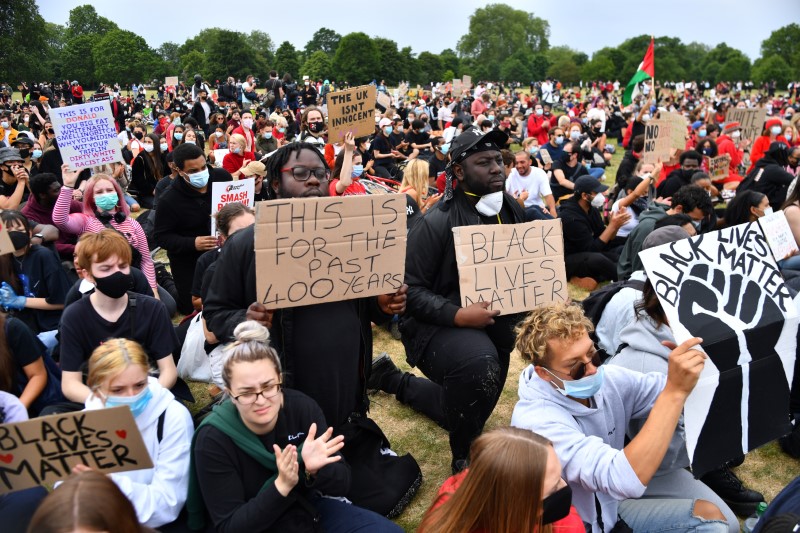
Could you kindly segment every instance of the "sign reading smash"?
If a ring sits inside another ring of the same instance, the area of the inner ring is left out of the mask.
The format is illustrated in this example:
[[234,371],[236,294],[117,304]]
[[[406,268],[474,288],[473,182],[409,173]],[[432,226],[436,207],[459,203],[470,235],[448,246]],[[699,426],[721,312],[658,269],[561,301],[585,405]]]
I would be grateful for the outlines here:
[[153,464],[129,408],[125,406],[105,409],[68,413],[37,418],[23,422],[0,425],[0,493],[49,484],[67,478],[76,464],[83,464],[93,469],[106,473],[152,468]]
[[122,162],[123,159],[109,100],[102,100],[88,103],[50,109],[50,115],[61,155],[64,162],[68,164],[73,170],[115,162]]
[[462,304],[463,308],[477,302],[490,302],[490,309],[498,309],[504,314],[528,311],[544,303],[555,301],[564,301],[568,298],[564,258],[562,229],[560,219],[515,224],[466,226],[453,228]]
[[258,299],[269,308],[283,308],[395,293],[403,284],[406,246],[406,201],[403,194],[278,200],[257,203],[255,246]]
[[217,182],[212,184],[211,225],[211,235],[216,236],[216,217],[213,216],[221,210],[227,204],[237,202],[252,208],[254,204],[255,188],[255,178],[250,178],[231,182]]

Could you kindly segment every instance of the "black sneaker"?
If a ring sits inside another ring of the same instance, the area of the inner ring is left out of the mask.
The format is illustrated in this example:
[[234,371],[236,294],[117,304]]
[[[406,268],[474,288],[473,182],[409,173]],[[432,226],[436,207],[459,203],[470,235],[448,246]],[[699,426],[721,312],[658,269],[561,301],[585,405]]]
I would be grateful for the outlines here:
[[[367,389],[370,391],[383,391],[391,394],[395,394],[400,381],[400,377],[402,377],[402,372],[394,363],[388,353],[384,352],[378,357],[372,361],[371,372],[367,382]],[[391,379],[394,377],[398,378],[395,380]]]
[[791,433],[779,439],[779,445],[784,452],[794,458],[800,459],[800,422],[796,421],[796,425]]
[[469,462],[465,459],[453,459],[451,462],[451,466],[452,474],[455,475],[469,467]]
[[398,320],[394,320],[390,322],[389,331],[391,335],[395,340],[401,340],[402,335],[400,329]]
[[761,493],[745,487],[740,479],[726,465],[721,468],[710,472],[701,477],[701,481],[714,491],[730,508],[737,516],[743,517],[747,517],[755,513],[757,507],[760,502],[765,501],[764,497]]

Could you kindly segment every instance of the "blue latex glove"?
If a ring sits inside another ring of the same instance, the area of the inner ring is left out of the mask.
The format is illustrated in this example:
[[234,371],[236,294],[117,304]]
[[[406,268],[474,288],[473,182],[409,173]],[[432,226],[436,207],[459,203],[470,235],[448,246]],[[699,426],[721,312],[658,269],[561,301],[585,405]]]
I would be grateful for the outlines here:
[[24,296],[18,296],[10,285],[4,281],[0,286],[0,304],[7,309],[20,310],[25,308],[27,298]]

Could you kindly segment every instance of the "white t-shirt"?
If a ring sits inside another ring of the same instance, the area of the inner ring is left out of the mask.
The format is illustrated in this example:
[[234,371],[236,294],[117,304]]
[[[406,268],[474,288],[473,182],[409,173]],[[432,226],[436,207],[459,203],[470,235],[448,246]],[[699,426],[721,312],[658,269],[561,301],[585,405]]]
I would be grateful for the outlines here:
[[[629,235],[638,224],[638,216],[630,207],[625,208],[631,217],[627,223],[618,229],[617,234],[618,237],[625,237]],[[619,211],[621,199],[613,204],[611,210],[613,214]]]
[[251,101],[248,97],[247,99],[246,93],[250,92],[252,90],[251,86],[248,82],[244,82],[241,86],[242,92],[242,97],[243,101],[251,102]]
[[514,195],[527,190],[529,194],[525,202],[525,207],[537,206],[546,207],[543,198],[552,194],[547,174],[541,169],[537,167],[531,166],[528,176],[521,176],[516,168],[510,173],[506,181],[506,191],[510,194]]

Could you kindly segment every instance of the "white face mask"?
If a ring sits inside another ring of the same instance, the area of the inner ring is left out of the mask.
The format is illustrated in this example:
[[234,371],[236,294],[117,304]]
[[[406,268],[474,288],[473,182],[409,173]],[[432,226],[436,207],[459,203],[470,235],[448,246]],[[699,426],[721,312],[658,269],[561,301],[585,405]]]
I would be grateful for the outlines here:
[[605,203],[606,200],[603,194],[599,193],[593,198],[593,199],[591,203],[592,206],[599,209],[603,207]]
[[150,144],[144,144],[143,147],[145,151],[149,153],[153,151],[154,149],[154,145]]
[[764,217],[769,216],[773,214],[773,209],[771,206],[764,208]]
[[733,132],[732,131],[731,137],[735,139],[736,139],[740,138],[741,134],[741,131],[737,130]]
[[482,196],[476,206],[478,212],[485,216],[494,216],[498,214],[502,208],[503,198],[503,190],[499,191]]

